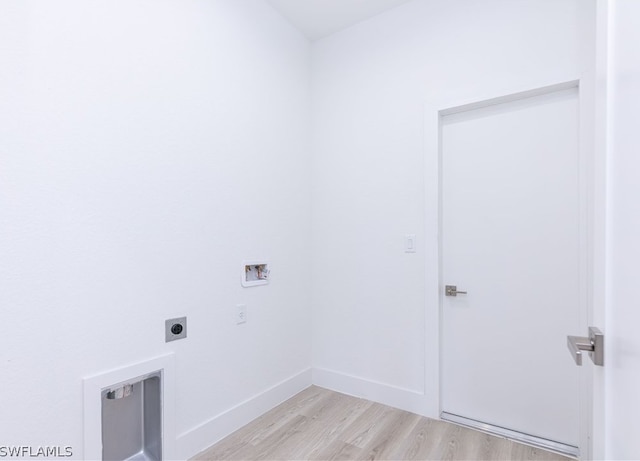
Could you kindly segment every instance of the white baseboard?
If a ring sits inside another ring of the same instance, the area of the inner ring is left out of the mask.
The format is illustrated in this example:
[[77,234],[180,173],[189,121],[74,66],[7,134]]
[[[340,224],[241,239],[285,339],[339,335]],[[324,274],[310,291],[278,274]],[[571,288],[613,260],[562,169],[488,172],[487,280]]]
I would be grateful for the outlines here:
[[417,391],[370,380],[340,372],[321,368],[313,368],[313,373],[312,380],[314,385],[342,393],[384,404],[396,408],[422,415],[427,415],[429,412],[424,393]]
[[217,442],[308,387],[312,384],[312,370],[309,368],[275,385],[201,424],[179,435],[176,443],[178,452],[180,455],[179,459],[189,459]]
[[334,391],[373,401],[421,415],[427,415],[429,406],[426,402],[425,395],[421,392],[370,380],[340,372],[319,368],[309,368],[275,385],[255,396],[214,417],[198,426],[178,436],[176,444],[180,459],[189,459],[217,442],[313,384]]

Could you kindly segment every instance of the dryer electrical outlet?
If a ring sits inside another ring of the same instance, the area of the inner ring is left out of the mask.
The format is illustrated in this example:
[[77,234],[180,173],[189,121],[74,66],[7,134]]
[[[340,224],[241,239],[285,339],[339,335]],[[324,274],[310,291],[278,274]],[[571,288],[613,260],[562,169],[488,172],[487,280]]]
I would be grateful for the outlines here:
[[188,318],[184,317],[179,318],[169,319],[165,321],[165,342],[168,342],[186,338],[187,336],[187,319]]

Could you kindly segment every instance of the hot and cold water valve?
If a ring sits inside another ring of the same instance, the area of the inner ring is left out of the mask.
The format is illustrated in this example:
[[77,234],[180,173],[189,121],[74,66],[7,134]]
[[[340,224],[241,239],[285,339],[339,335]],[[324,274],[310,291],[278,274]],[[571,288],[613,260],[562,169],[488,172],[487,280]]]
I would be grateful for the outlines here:
[[243,287],[248,287],[268,284],[270,281],[270,270],[269,263],[264,261],[245,261],[242,266],[241,283]]

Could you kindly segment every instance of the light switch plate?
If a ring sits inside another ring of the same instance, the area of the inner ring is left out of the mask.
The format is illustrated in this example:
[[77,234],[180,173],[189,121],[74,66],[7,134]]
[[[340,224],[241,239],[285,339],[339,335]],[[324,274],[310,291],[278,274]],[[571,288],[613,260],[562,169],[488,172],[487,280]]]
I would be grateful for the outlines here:
[[406,234],[405,239],[405,252],[408,253],[415,253],[416,251],[416,234]]

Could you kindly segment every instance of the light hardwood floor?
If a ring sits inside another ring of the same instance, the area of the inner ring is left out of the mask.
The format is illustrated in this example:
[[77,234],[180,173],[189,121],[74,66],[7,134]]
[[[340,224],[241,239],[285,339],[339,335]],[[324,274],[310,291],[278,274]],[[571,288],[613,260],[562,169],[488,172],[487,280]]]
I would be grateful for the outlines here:
[[575,461],[566,457],[452,424],[423,417],[376,403],[312,386],[262,416],[196,456],[193,460],[444,460],[544,460]]

